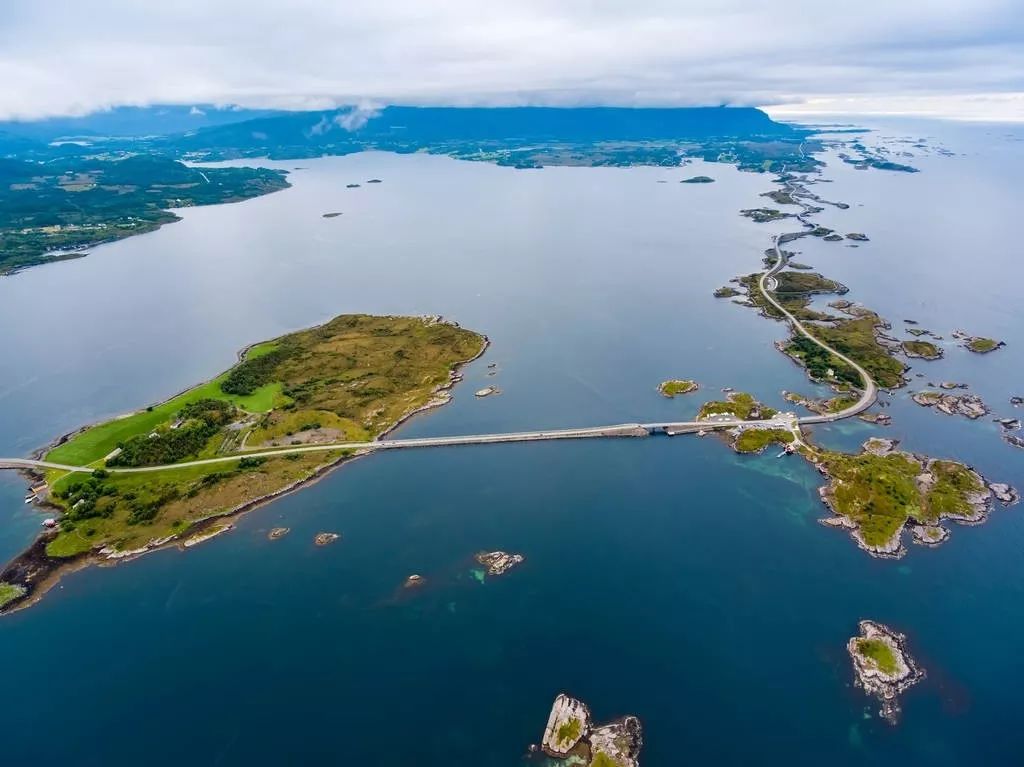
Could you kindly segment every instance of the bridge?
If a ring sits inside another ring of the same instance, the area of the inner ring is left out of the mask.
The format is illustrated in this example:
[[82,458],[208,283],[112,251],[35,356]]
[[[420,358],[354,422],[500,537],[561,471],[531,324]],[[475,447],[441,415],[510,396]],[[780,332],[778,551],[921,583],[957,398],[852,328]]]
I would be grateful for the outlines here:
[[[603,438],[633,438],[659,434],[673,436],[692,433],[718,431],[736,428],[769,428],[796,431],[798,424],[806,421],[786,412],[764,420],[743,420],[726,417],[695,421],[673,422],[629,423],[604,426],[533,431],[396,439],[382,439],[373,441],[328,443],[241,452],[228,455],[164,465],[136,467],[110,467],[105,469],[112,473],[145,473],[177,468],[211,465],[234,462],[244,458],[263,458],[302,453],[343,451],[369,451],[527,442]],[[25,458],[0,458],[0,469],[37,469],[89,473],[98,467],[94,465],[79,466]]]
[[[767,428],[788,430],[799,436],[799,426],[833,422],[857,415],[872,405],[877,395],[877,386],[867,371],[859,364],[817,338],[771,294],[777,287],[776,275],[788,265],[789,257],[780,245],[805,235],[800,232],[781,234],[773,238],[775,262],[758,280],[757,287],[767,302],[787,320],[794,330],[855,370],[863,381],[862,393],[855,403],[837,412],[798,417],[791,413],[778,414],[769,419],[743,420],[721,415],[702,420],[678,422],[629,423],[604,426],[453,436],[387,439],[364,442],[345,442],[299,446],[242,452],[227,455],[172,464],[140,467],[109,467],[107,471],[121,473],[144,473],[176,468],[228,463],[247,458],[260,458],[313,452],[348,451],[370,451],[577,439],[643,437],[655,434],[677,435],[725,430],[735,428]],[[97,466],[77,466],[23,458],[0,458],[0,469],[40,469],[89,473]],[[797,201],[806,211],[796,218],[806,227],[814,227],[801,217],[807,213],[807,204]]]

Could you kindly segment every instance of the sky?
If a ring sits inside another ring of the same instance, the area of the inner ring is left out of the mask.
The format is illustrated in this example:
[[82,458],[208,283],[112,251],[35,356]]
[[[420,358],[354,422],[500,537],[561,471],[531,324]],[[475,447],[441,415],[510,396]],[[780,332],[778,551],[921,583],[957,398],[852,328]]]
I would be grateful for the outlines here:
[[827,114],[916,114],[964,119],[1024,120],[1024,0],[864,0],[842,3],[801,0],[328,0],[1,0],[0,19],[0,120],[87,113],[117,105],[216,103],[293,109],[322,108],[352,104],[509,105],[521,104],[647,106],[725,104],[763,106],[775,117]]

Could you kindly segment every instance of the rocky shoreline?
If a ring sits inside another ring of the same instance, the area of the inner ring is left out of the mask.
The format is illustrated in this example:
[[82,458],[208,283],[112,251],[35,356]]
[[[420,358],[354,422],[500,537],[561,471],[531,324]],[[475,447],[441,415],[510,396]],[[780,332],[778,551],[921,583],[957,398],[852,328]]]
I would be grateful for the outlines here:
[[850,639],[847,644],[855,675],[855,684],[881,703],[880,715],[891,724],[896,725],[900,713],[899,696],[911,687],[925,678],[925,671],[916,663],[907,650],[905,636],[880,623],[869,620],[861,620],[858,625],[860,634]]
[[[642,745],[642,727],[638,718],[630,715],[602,725],[593,724],[590,710],[585,703],[564,693],[559,693],[552,706],[539,750],[548,756],[564,761],[566,765],[577,765],[599,767],[638,767],[638,760]],[[536,753],[539,748],[531,746],[531,752]]]

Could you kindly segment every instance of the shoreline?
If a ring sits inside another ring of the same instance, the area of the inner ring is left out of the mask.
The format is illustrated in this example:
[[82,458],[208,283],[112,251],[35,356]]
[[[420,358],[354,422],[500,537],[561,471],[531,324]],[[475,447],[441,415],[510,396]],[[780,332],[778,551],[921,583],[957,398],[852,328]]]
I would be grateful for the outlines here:
[[[102,553],[103,549],[93,549],[70,557],[54,558],[45,553],[46,545],[57,535],[56,531],[44,530],[18,555],[4,563],[0,572],[0,579],[25,586],[28,593],[0,608],[0,617],[34,605],[66,575],[90,566],[111,567],[132,561],[147,554],[172,548],[186,551],[185,542],[224,522],[229,522],[269,504],[281,497],[298,491],[323,479],[331,472],[349,462],[376,452],[357,449],[318,466],[310,474],[279,489],[244,502],[226,511],[200,519],[186,529],[164,538],[154,539],[141,548],[114,556]],[[462,369],[483,356],[492,344],[487,334],[479,334],[483,340],[480,350],[472,357],[456,364],[449,373],[447,381],[435,387],[428,402],[407,412],[373,439],[378,439],[396,430],[417,415],[440,407],[451,401],[451,391],[463,378]],[[106,421],[98,421],[63,435],[48,447],[38,449],[32,453],[42,455],[83,431]],[[283,336],[249,344],[237,352],[237,365],[252,347],[275,341]],[[169,397],[154,406],[165,403],[193,389],[207,384],[217,376]],[[31,469],[19,469],[18,473],[29,479],[43,474]],[[61,509],[54,504],[45,501],[32,504],[44,508]],[[432,319],[459,327],[458,323],[444,320],[442,316],[436,314]],[[210,537],[234,530],[232,524]],[[382,315],[389,317],[400,317],[404,315]],[[321,323],[310,328],[314,329],[326,323]]]

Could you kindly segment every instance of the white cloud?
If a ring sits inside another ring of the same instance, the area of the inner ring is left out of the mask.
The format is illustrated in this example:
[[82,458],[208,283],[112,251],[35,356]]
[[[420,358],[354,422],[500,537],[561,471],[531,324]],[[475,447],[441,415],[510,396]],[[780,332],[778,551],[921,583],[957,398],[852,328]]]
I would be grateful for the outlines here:
[[[376,0],[372,3],[335,1],[167,0],[158,4],[128,0],[5,0],[0,40],[0,117],[79,113],[117,104],[210,103],[318,109],[344,104],[413,103],[448,104],[573,104],[682,105],[702,103],[785,104],[795,111],[815,98],[846,99],[853,108],[881,95],[887,104],[918,103],[953,117],[973,95],[996,97],[988,103],[1001,114],[1021,108],[1020,101],[998,102],[999,95],[1024,92],[1024,4],[1016,0],[866,0],[853,4],[823,4],[818,0],[489,0]],[[973,113],[985,108],[980,100],[969,107]]]

